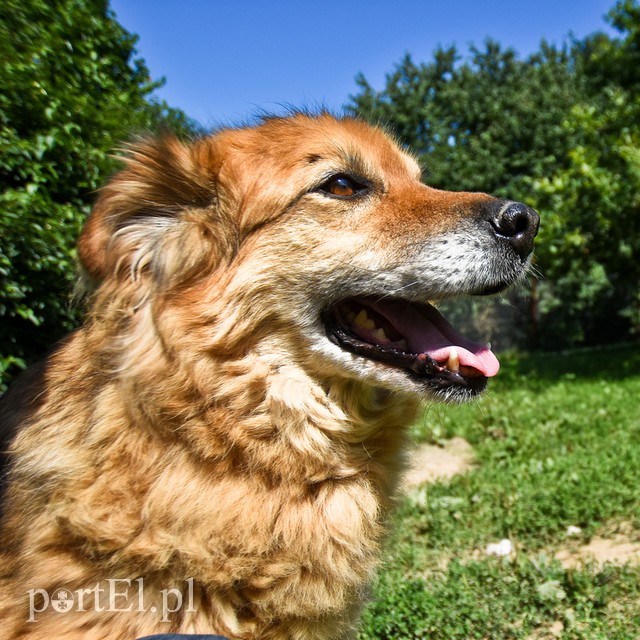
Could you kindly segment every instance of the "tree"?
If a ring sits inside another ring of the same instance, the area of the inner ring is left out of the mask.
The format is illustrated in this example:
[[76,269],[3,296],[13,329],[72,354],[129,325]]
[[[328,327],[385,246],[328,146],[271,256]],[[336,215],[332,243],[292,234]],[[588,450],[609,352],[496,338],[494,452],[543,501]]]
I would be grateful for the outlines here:
[[[514,196],[514,184],[522,177],[534,174],[543,175],[554,162],[558,148],[566,144],[567,135],[561,125],[564,113],[572,106],[581,89],[572,71],[569,52],[542,44],[540,52],[526,61],[520,61],[512,49],[503,50],[497,42],[488,39],[483,50],[471,47],[471,59],[462,64],[455,48],[435,50],[433,63],[416,65],[408,54],[387,78],[384,91],[375,92],[362,75],[356,79],[361,91],[347,108],[371,121],[382,122],[419,155],[428,172],[428,182],[440,188],[488,191],[497,195]],[[519,186],[517,194],[526,199],[526,188]]]
[[79,313],[72,310],[70,294],[75,276],[74,242],[99,186],[116,165],[110,154],[132,132],[168,127],[186,135],[196,127],[183,113],[149,99],[160,83],[151,81],[144,61],[134,58],[136,38],[118,25],[105,0],[4,0],[0,9],[0,157],[0,384],[76,325]]
[[482,50],[471,47],[469,59],[463,61],[454,48],[436,50],[433,62],[417,64],[407,55],[387,77],[385,88],[377,93],[362,76],[358,77],[359,93],[352,97],[348,109],[368,119],[387,124],[403,141],[417,152],[429,170],[427,181],[440,188],[486,191],[496,195],[521,200],[537,208],[543,217],[537,253],[537,267],[544,277],[539,290],[539,316],[533,304],[531,317],[538,324],[542,347],[557,347],[621,339],[640,326],[639,265],[633,257],[639,255],[638,176],[639,166],[640,10],[636,0],[620,0],[609,13],[609,20],[624,37],[615,39],[599,32],[559,48],[541,42],[539,51],[525,60],[489,39]]
[[575,104],[561,123],[572,141],[565,163],[550,175],[533,180],[532,185],[539,206],[546,212],[539,254],[546,267],[548,290],[542,302],[551,338],[557,341],[563,336],[577,342],[607,342],[640,332],[640,264],[637,259],[640,248],[640,9],[636,2],[626,0],[616,4],[608,18],[624,37],[615,40],[598,33],[575,45],[576,70],[584,75],[589,93]]

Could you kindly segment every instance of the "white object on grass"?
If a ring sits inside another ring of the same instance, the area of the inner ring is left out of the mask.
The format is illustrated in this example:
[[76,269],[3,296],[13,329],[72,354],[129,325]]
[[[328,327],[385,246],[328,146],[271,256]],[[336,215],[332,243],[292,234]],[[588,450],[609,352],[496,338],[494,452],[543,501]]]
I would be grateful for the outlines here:
[[513,550],[513,546],[512,542],[508,539],[503,539],[497,543],[491,543],[487,545],[486,550],[486,555],[491,555],[495,556],[504,557],[509,556]]

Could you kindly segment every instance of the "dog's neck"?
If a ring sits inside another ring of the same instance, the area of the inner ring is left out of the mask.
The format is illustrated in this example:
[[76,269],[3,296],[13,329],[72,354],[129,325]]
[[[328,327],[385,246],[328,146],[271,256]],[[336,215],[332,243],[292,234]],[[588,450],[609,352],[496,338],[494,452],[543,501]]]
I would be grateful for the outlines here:
[[[412,399],[355,381],[337,378],[328,380],[324,385],[317,382],[300,366],[283,360],[271,361],[252,351],[232,361],[210,362],[205,373],[192,371],[178,383],[170,382],[172,393],[161,393],[146,398],[150,406],[166,406],[162,414],[168,422],[149,425],[151,429],[170,433],[184,441],[195,457],[214,464],[234,465],[302,488],[325,480],[370,474],[373,466],[377,469],[377,483],[382,494],[387,495],[396,487],[398,473],[402,466],[401,451],[405,448],[406,428],[416,416],[417,403]],[[149,415],[144,406],[147,389],[158,388],[141,380],[136,383],[139,420],[147,420]],[[190,406],[190,416],[177,415],[173,409],[175,405]],[[192,399],[188,403],[176,398],[176,388]]]

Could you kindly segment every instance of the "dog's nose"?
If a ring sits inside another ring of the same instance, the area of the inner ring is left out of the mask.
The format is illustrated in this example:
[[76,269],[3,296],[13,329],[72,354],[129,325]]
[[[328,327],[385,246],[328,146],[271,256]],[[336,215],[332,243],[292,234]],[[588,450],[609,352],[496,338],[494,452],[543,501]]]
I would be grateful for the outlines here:
[[490,208],[488,219],[496,236],[506,241],[523,260],[532,252],[534,245],[534,239],[538,231],[540,219],[537,212],[523,203],[503,200],[497,200]]

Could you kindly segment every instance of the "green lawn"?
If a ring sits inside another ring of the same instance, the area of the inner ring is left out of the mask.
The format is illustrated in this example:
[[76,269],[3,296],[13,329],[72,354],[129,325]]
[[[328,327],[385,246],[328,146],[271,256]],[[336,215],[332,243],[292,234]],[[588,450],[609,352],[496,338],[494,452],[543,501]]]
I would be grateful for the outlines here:
[[[503,358],[503,369],[485,397],[473,406],[431,406],[415,428],[416,440],[436,442],[458,434],[473,444],[478,464],[474,470],[449,482],[413,489],[400,506],[373,602],[364,615],[360,640],[372,639],[569,638],[618,640],[640,638],[640,567],[590,563],[564,568],[553,555],[568,544],[567,527],[572,526],[582,529],[573,545],[588,541],[594,535],[605,535],[623,522],[628,540],[640,539],[640,346],[630,346],[568,353]],[[508,558],[488,557],[485,552],[486,544],[509,538],[517,551]]]

